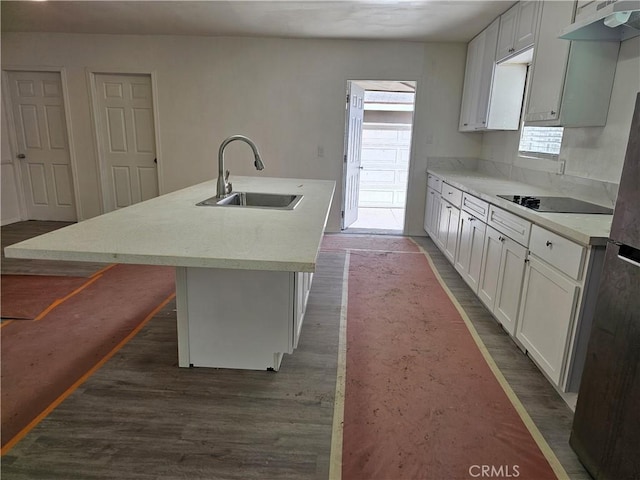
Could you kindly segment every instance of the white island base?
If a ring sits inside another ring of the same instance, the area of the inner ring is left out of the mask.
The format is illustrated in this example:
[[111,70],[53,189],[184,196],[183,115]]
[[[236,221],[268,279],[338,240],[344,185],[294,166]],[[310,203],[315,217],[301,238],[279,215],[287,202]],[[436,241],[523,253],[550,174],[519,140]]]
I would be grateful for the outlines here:
[[205,367],[262,370],[278,370],[284,353],[292,353],[297,346],[313,274],[309,272],[291,272],[256,270],[239,270],[208,268],[176,267],[177,326],[178,332],[178,363],[180,367]]

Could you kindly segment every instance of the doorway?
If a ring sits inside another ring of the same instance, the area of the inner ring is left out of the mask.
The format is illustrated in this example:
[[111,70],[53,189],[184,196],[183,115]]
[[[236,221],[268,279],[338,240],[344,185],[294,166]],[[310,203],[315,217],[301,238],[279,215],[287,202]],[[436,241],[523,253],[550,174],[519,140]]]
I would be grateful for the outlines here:
[[12,119],[9,123],[15,135],[16,171],[20,172],[24,211],[27,220],[76,221],[77,217],[63,94],[62,81],[60,72],[46,71],[9,71],[6,76],[8,85]]
[[345,153],[343,215],[342,229],[357,233],[403,234],[404,225],[416,85],[415,81],[392,81],[350,80],[348,84],[348,98],[345,134]]
[[100,158],[100,169],[104,211],[106,212],[125,207],[158,196],[159,189],[156,147],[155,120],[151,76],[147,74],[111,74],[102,73],[94,75],[94,101]]

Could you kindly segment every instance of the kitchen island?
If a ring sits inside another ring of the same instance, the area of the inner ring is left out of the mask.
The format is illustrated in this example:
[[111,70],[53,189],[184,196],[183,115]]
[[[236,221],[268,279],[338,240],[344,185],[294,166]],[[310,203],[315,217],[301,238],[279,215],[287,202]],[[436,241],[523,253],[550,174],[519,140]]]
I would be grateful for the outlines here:
[[292,210],[241,207],[195,206],[199,202],[216,195],[216,181],[212,180],[96,217],[7,247],[5,253],[7,257],[36,259],[176,266],[178,361],[180,367],[196,366],[251,369],[278,369],[284,353],[292,353],[296,346],[302,323],[304,308],[335,188],[335,181],[234,176],[234,191],[303,195],[302,201]]

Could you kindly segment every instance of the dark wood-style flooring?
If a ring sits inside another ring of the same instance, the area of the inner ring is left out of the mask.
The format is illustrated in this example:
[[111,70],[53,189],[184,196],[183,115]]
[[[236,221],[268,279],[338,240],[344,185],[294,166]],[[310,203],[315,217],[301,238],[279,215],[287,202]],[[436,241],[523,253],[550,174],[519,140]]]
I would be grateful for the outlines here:
[[[181,369],[177,368],[177,349],[175,303],[171,302],[133,339],[3,457],[1,466],[3,479],[304,479],[328,479],[343,273],[345,255],[340,252],[321,252],[298,349],[293,355],[286,355],[279,372],[256,372],[203,368]],[[577,479],[590,479],[568,445],[572,412],[526,356],[516,347],[429,239],[414,238],[432,257],[443,278],[466,311],[501,370],[571,477]],[[5,259],[2,254],[2,273],[89,275],[104,265]],[[2,227],[2,247],[64,225],[56,222],[23,222]]]

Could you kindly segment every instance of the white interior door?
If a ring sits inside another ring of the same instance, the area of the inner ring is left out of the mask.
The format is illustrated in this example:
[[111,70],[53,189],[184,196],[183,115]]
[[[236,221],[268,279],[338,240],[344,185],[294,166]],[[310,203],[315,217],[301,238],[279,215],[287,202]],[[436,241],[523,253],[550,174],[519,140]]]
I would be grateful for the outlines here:
[[343,208],[342,229],[348,228],[351,224],[357,220],[358,212],[358,206],[361,160],[362,128],[364,116],[364,96],[365,90],[353,82],[349,82],[348,90],[347,117],[345,139],[344,175],[343,196]]
[[110,211],[158,196],[158,182],[151,80],[150,75],[131,75],[99,74],[95,76],[99,134],[102,165],[103,200],[105,211]]
[[76,221],[77,217],[75,205],[63,99],[61,78],[59,72],[9,72],[8,76],[17,143],[17,154],[20,164],[27,218],[33,220]]

